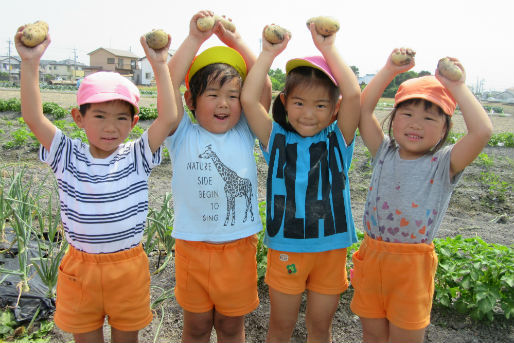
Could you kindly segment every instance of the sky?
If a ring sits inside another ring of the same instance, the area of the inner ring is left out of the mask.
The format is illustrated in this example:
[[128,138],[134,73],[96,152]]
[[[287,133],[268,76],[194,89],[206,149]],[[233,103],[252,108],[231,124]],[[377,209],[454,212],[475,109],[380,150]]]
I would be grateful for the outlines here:
[[[346,63],[357,67],[361,76],[376,73],[384,64],[391,51],[396,47],[408,47],[417,51],[415,71],[427,70],[433,74],[440,57],[451,56],[460,59],[466,71],[466,84],[475,88],[501,91],[514,86],[514,0],[433,0],[427,1],[409,0],[328,0],[322,1],[290,0],[191,0],[187,1],[167,0],[127,0],[123,1],[95,0],[26,0],[3,2],[0,26],[0,56],[5,56],[9,53],[16,55],[13,38],[17,28],[21,25],[44,19],[49,25],[52,42],[42,59],[55,60],[74,59],[75,53],[78,61],[89,65],[89,53],[100,47],[131,51],[142,58],[144,54],[138,38],[149,30],[161,28],[172,35],[171,49],[176,49],[188,34],[191,17],[199,10],[208,9],[231,18],[243,38],[256,55],[259,53],[262,30],[265,25],[273,23],[280,25],[292,32],[292,38],[287,47],[276,59],[272,67],[284,70],[286,61],[292,58],[318,54],[305,23],[311,17],[324,15],[336,18],[341,26],[336,39],[337,48]],[[213,35],[199,50],[222,43]]]

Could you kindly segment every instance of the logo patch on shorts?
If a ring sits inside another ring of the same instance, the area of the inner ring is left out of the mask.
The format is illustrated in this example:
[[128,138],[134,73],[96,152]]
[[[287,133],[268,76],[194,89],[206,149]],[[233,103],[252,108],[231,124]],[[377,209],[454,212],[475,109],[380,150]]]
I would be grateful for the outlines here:
[[289,274],[293,274],[297,272],[295,264],[290,264],[292,265],[287,265],[287,267],[286,267]]
[[280,254],[279,257],[280,261],[288,261],[288,255],[286,254]]

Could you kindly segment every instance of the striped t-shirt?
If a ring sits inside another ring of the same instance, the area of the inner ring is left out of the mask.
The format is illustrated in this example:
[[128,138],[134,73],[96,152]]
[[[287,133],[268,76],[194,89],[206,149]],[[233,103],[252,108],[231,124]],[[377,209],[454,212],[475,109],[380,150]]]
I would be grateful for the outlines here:
[[152,155],[149,145],[147,131],[137,140],[121,144],[115,152],[105,159],[94,158],[89,151],[89,146],[77,139],[70,139],[57,129],[49,151],[40,146],[40,159],[50,166],[56,177],[58,183],[62,222],[67,240],[74,248],[89,253],[111,253],[136,247],[141,241],[148,211],[148,179],[152,168],[161,163],[161,147]]

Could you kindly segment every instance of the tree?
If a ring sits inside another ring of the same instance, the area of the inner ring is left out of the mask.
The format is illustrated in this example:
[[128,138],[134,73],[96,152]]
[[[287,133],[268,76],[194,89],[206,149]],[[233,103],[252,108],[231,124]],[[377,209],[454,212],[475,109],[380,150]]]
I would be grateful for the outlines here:
[[272,83],[272,90],[276,91],[280,91],[284,89],[285,83],[286,75],[281,69],[277,68],[274,70],[270,69],[268,73]]
[[359,68],[355,66],[350,66],[350,67],[358,79],[359,75]]

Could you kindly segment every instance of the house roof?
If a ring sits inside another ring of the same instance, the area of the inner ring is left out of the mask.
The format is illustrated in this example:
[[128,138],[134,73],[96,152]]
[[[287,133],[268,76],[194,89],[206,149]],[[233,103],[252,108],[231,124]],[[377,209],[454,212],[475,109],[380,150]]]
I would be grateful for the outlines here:
[[135,58],[139,58],[138,56],[129,51],[120,50],[116,49],[106,48],[101,47],[87,54],[90,55],[91,55],[100,50],[104,50],[116,56],[123,57]]
[[[14,60],[18,62],[21,62],[20,58],[15,56],[10,56],[11,60]],[[8,61],[9,60],[9,56],[0,56],[0,61],[4,61],[4,60]]]

